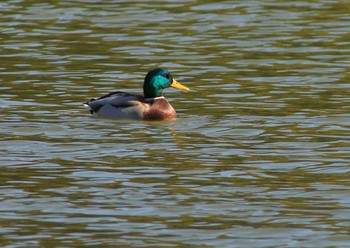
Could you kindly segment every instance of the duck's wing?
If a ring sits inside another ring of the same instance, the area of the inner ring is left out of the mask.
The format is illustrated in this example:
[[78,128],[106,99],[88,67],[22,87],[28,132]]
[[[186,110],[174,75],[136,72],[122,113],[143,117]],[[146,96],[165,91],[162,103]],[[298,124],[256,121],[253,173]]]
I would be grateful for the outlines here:
[[134,106],[139,104],[139,102],[143,102],[143,97],[141,96],[130,94],[124,92],[118,91],[116,91],[103,96],[98,98],[97,99],[93,98],[89,101],[84,103],[84,104],[87,108],[88,106],[90,111],[94,112],[98,112],[100,108],[106,105],[110,105],[116,108],[122,108]]
[[124,93],[126,92],[116,91],[118,92],[113,92],[101,97],[96,99],[92,99],[84,104],[87,109],[93,114],[95,114],[98,116],[109,118],[130,118],[137,119],[142,117],[143,112],[146,107],[147,100],[141,96],[132,94]]

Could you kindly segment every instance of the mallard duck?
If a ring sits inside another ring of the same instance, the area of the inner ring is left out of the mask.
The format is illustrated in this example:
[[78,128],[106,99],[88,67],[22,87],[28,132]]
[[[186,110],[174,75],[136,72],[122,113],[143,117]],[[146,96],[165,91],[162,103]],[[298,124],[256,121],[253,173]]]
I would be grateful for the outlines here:
[[90,111],[93,116],[98,117],[112,119],[127,119],[150,120],[165,120],[176,119],[176,112],[174,109],[162,94],[163,89],[171,87],[183,90],[189,90],[189,88],[177,82],[167,70],[158,68],[148,72],[144,80],[143,91],[144,95],[143,96],[131,94],[119,91],[113,92],[96,99],[92,99],[84,104],[86,108]]

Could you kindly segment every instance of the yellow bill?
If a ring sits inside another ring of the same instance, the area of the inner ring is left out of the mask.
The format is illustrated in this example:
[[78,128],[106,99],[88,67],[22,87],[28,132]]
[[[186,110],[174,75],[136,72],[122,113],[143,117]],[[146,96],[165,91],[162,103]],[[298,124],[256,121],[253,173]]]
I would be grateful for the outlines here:
[[170,86],[174,88],[180,89],[183,90],[190,90],[189,88],[181,84],[174,79],[173,80]]

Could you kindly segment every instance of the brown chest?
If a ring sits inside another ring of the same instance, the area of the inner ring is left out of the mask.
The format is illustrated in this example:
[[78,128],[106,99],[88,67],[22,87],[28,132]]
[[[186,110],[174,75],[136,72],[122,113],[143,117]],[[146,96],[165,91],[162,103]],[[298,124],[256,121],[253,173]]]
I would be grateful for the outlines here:
[[143,120],[161,120],[172,119],[176,119],[176,112],[166,99],[156,99],[154,102],[150,103],[150,107],[149,109],[145,111]]

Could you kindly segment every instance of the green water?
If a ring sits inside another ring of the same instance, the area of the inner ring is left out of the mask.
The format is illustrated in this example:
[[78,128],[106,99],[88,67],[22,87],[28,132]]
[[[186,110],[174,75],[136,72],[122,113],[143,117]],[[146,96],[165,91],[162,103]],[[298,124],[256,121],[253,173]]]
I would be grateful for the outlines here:
[[[4,1],[0,3],[0,107],[0,246],[8,248],[27,247],[350,247],[350,185],[349,181],[350,127],[350,38],[349,1],[249,1],[61,1]],[[156,67],[166,67],[178,81],[191,88],[190,93],[168,89],[163,92],[177,111],[178,119],[173,122],[159,122],[111,121],[95,119],[83,108],[82,102],[116,90],[142,94],[142,82],[146,72]]]

